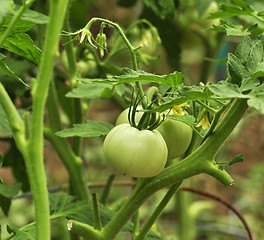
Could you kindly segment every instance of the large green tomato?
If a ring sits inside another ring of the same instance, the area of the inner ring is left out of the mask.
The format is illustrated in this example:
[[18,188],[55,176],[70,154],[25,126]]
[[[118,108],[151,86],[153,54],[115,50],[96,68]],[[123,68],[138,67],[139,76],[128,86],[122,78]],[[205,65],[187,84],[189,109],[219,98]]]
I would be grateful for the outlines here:
[[[166,119],[156,130],[160,132],[164,139],[167,145],[168,149],[168,160],[171,160],[181,156],[185,153],[189,146],[192,138],[193,132],[192,128],[188,125],[182,122],[170,119]],[[121,113],[117,119],[116,124],[117,125],[125,123],[128,123],[128,113],[129,109],[127,108]],[[135,121],[138,122],[143,114],[143,112],[137,112],[135,117]]]
[[103,150],[106,158],[116,169],[125,174],[132,177],[151,177],[157,175],[165,166],[167,160],[167,156],[168,152],[166,144],[163,138],[159,132],[155,130],[154,131],[146,130],[139,130],[136,128],[130,126],[130,124],[120,124],[112,129],[105,138],[103,146]]

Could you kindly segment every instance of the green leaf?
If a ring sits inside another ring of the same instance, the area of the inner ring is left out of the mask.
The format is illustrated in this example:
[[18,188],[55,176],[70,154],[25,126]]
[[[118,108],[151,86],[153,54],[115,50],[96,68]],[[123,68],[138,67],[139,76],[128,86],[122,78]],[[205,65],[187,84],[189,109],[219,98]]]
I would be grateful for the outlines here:
[[150,0],[143,0],[143,2],[146,7],[151,9],[155,14],[157,16],[162,20],[169,20],[173,18],[175,9],[174,1],[172,0],[154,0],[156,1]]
[[252,89],[256,87],[260,84],[260,81],[258,79],[254,78],[250,78],[243,80],[239,89],[240,89],[241,92],[247,91]]
[[0,183],[0,195],[4,196],[5,197],[10,198],[18,194],[18,193],[21,188],[21,183],[14,183],[14,184],[10,186],[4,183]]
[[207,19],[211,19],[222,18],[230,17],[243,15],[247,15],[251,12],[250,8],[248,8],[242,9],[235,5],[223,4],[221,4],[220,7],[221,11],[213,13],[212,12],[208,18],[207,16]]
[[25,82],[12,71],[1,59],[0,62],[0,68],[8,75],[12,77],[26,86],[28,86]]
[[41,52],[39,48],[35,46],[31,38],[27,34],[17,32],[19,33],[13,33],[9,35],[9,36],[4,43],[2,47],[7,50],[18,55],[23,57],[30,61],[36,65],[39,65],[41,56]]
[[249,100],[247,102],[249,106],[250,107],[258,111],[262,114],[264,114],[264,86],[263,84],[255,88],[247,95],[249,98]]
[[86,201],[76,201],[76,198],[72,196],[66,195],[49,194],[50,210],[50,214],[52,217],[54,219],[62,217],[69,217],[73,215],[75,215],[79,216],[79,220],[81,218],[86,218],[82,216],[86,213],[87,214],[87,216],[91,207]]
[[[43,14],[33,10],[29,9],[27,9],[23,14],[21,18],[22,20],[33,23],[38,24],[47,24],[49,20],[49,17]],[[19,6],[17,6],[17,9],[21,7]]]
[[8,134],[12,135],[12,131],[10,127],[8,119],[4,110],[2,107],[1,103],[0,106],[0,130],[5,133]]
[[212,98],[213,97],[226,98],[247,98],[247,96],[241,93],[239,88],[236,84],[232,84],[224,81],[221,81],[216,84],[209,83],[208,82],[207,87],[213,94]]
[[10,234],[13,233],[14,233],[15,237],[14,239],[17,240],[36,240],[36,229],[35,225],[28,225],[24,227],[22,228],[24,229],[19,229],[9,225],[7,225],[7,229]]
[[242,0],[232,0],[235,4],[241,7],[241,8],[249,13],[253,13],[254,11],[254,10],[246,1]]
[[[93,226],[93,207],[91,203],[87,201],[76,201],[76,199],[72,196],[67,195],[49,194],[50,206],[51,214],[51,218],[54,219],[61,217],[65,217],[69,219],[76,220],[90,225]],[[105,226],[111,219],[114,216],[115,212],[109,209],[103,205],[99,203],[99,208],[102,225]],[[123,231],[130,231],[133,229],[132,224],[133,223],[129,222],[125,225]]]
[[77,79],[78,80],[89,82],[95,82],[110,83],[114,84],[125,83],[129,83],[137,81],[153,82],[170,86],[176,89],[183,81],[184,77],[182,73],[176,71],[176,72],[166,75],[157,75],[150,73],[149,73],[142,71],[135,71],[131,69],[127,68],[122,68],[123,75],[117,76],[112,78],[106,79]]
[[[262,63],[263,61],[263,57],[264,53],[263,48],[263,42],[259,40],[257,40],[252,43],[251,50],[247,59],[246,66],[248,70],[252,73],[254,73],[259,69],[258,67],[259,63]],[[264,70],[262,69],[261,69],[262,71]]]
[[[106,88],[111,89],[114,87],[109,84],[90,83],[92,82],[90,80],[89,83],[84,84],[80,84],[70,92],[67,94],[66,95],[67,97],[76,98],[83,98],[92,99],[97,98],[102,96]],[[78,80],[84,80],[78,78]]]
[[65,138],[66,137],[72,137],[76,136],[81,137],[99,137],[106,136],[110,130],[114,127],[112,124],[106,122],[102,122],[87,120],[87,123],[85,124],[75,124],[73,128],[60,131],[56,133],[57,136]]
[[206,99],[210,99],[211,95],[212,95],[210,91],[199,86],[183,86],[185,87],[181,87],[176,93],[169,93],[175,95],[175,97],[171,98],[167,98],[163,99],[164,101],[162,102],[160,107],[155,108],[155,111],[158,112],[162,112],[175,106],[176,105],[178,105],[191,101]]
[[[32,23],[37,24],[47,24],[49,19],[48,16],[47,16],[43,14],[33,10],[27,9],[23,14],[21,17],[21,20]],[[18,11],[21,7],[20,5],[15,5],[15,11]],[[9,16],[10,17],[12,18],[13,16],[14,15],[10,13]]]
[[21,183],[22,184],[21,189],[23,192],[27,192],[30,191],[30,186],[28,176],[26,173],[26,168],[23,156],[22,155],[18,149],[14,141],[11,141],[9,150],[5,153],[4,158],[4,166],[7,167],[12,170],[12,173],[16,180],[16,181]]
[[227,63],[228,73],[229,77],[231,77],[231,83],[233,83],[240,84],[242,80],[251,77],[251,75],[247,70],[243,64],[243,63],[238,57],[231,53],[228,54],[228,59]]
[[21,183],[16,183],[10,186],[4,183],[0,183],[0,206],[6,216],[8,215],[8,212],[10,208],[11,204],[11,197],[17,195],[21,187]]
[[246,36],[245,38],[244,36],[238,45],[235,52],[235,54],[241,61],[243,65],[246,61],[248,57],[251,50],[251,41],[250,37]]
[[258,25],[257,24],[253,25],[251,25],[247,28],[245,29],[244,30],[242,25],[236,25],[222,21],[220,26],[216,26],[216,30],[220,31],[221,32],[226,32],[227,36],[238,36],[236,37],[243,36],[247,36],[251,34],[253,30],[255,30],[256,29]]
[[[17,21],[12,30],[12,33],[16,33],[20,32],[21,33],[26,32],[33,28],[36,24],[30,22],[22,21],[24,20],[20,20],[18,21]],[[5,30],[8,26],[12,19],[11,17],[7,17],[5,20],[4,24],[0,27],[4,28],[1,30]]]
[[3,196],[1,194],[0,197],[0,206],[2,210],[6,217],[7,215],[8,217],[8,213],[11,206],[11,199]]
[[230,166],[236,163],[240,162],[244,162],[244,154],[240,154],[238,155],[231,160],[228,165]]
[[195,118],[193,116],[188,114],[183,114],[185,115],[168,115],[169,120],[170,119],[174,119],[173,120],[182,122],[187,124],[191,127],[193,128],[195,120]]

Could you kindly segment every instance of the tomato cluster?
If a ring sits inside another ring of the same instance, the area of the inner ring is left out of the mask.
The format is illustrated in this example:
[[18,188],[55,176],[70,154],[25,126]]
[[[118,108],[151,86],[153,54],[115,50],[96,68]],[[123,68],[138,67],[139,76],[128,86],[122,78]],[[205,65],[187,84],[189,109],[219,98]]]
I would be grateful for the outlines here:
[[[166,119],[157,129],[152,131],[148,130],[138,130],[137,128],[130,126],[128,119],[128,113],[129,109],[125,109],[119,116],[116,122],[116,126],[107,134],[103,147],[106,158],[115,168],[129,176],[136,177],[149,177],[157,175],[165,166],[167,160],[171,160],[181,156],[185,153],[191,142],[193,131],[190,126],[182,122],[170,119]],[[135,116],[135,121],[138,123],[144,112],[137,112]]]

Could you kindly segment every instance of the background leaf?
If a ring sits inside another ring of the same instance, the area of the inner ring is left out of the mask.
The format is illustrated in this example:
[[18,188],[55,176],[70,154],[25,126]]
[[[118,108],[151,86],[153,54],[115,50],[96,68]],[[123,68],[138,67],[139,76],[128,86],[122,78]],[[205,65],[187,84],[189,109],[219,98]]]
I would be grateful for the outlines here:
[[247,102],[249,106],[250,107],[258,111],[262,114],[264,114],[264,86],[263,84],[259,86],[258,87],[253,89],[247,96],[249,97],[249,100]]
[[9,225],[7,225],[8,231],[10,233],[14,233],[15,237],[11,239],[20,240],[36,240],[36,230],[35,225],[28,225],[22,228],[24,229],[19,229]]
[[[25,58],[36,65],[39,65],[41,56],[41,52],[39,48],[35,46],[31,38],[27,34],[17,32],[19,33],[13,33],[9,35],[9,36],[3,44],[3,48],[9,51]],[[2,33],[1,31],[0,34]]]
[[207,84],[207,88],[213,93],[213,97],[226,98],[247,98],[247,96],[241,93],[239,88],[236,84],[232,84],[224,81],[221,81],[216,84],[209,83]]
[[244,154],[240,154],[238,155],[231,160],[228,165],[229,165],[229,166],[239,162],[244,162]]
[[[113,87],[113,86],[109,84],[87,83],[85,84],[79,84],[76,88],[72,89],[72,91],[65,95],[68,97],[75,98],[83,98],[92,99],[100,97],[105,93],[105,89],[112,89]],[[81,79],[82,81],[84,80],[82,79]],[[90,80],[89,82],[91,82]]]
[[5,215],[7,216],[11,205],[11,197],[17,195],[21,187],[21,183],[16,183],[10,186],[6,184],[1,182],[1,179],[0,181],[0,206]]
[[114,84],[127,83],[135,82],[136,81],[153,82],[170,86],[176,89],[183,81],[184,77],[182,73],[176,71],[176,72],[166,75],[157,75],[150,73],[149,73],[142,71],[135,71],[131,69],[127,68],[123,68],[122,70],[123,74],[124,75],[122,75],[107,79],[83,79],[77,78],[77,80],[80,80],[84,82],[95,82],[110,83]]
[[12,77],[26,86],[28,85],[19,77],[1,60],[0,61],[0,68],[8,75]]
[[183,122],[187,124],[191,127],[193,128],[195,120],[196,119],[192,116],[188,114],[183,114],[185,115],[168,115],[169,120],[170,119],[174,119],[172,120]]
[[75,124],[73,128],[60,131],[56,133],[57,136],[62,137],[72,137],[76,136],[81,137],[101,137],[107,135],[108,132],[114,127],[112,124],[104,122],[102,122],[87,120],[87,123],[85,124]]

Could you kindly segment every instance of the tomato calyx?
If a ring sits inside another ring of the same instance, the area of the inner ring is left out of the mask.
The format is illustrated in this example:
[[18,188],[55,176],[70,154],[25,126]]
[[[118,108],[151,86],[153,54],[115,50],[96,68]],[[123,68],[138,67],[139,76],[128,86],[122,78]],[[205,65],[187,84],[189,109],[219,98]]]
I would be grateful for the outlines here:
[[[158,102],[157,94],[157,90],[151,87],[147,93],[148,101],[149,99],[149,104],[143,108],[141,106],[141,101],[144,96],[138,100],[137,101],[138,97],[137,95],[135,100],[134,102],[132,98],[128,113],[128,120],[131,126],[136,128],[140,130],[151,130],[151,131],[158,127],[165,119],[165,114],[162,114],[162,118],[160,113],[159,112],[151,111],[157,106]],[[142,112],[142,115],[139,120],[137,119],[139,114],[137,113]]]

